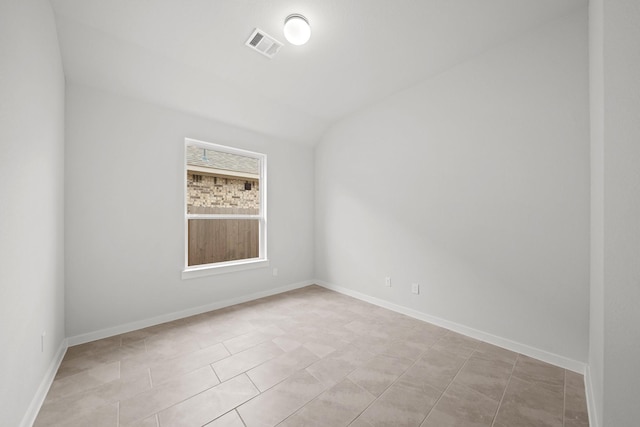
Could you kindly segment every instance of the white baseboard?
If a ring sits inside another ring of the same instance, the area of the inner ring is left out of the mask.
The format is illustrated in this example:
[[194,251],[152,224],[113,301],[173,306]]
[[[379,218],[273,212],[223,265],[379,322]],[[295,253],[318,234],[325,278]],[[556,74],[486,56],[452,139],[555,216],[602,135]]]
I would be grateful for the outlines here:
[[579,373],[584,375],[586,364],[569,358],[532,347],[527,345],[494,335],[463,325],[434,316],[371,296],[346,288],[325,282],[321,280],[316,280],[315,283],[323,287],[402,314],[445,328],[470,337],[476,339],[540,360],[571,371]]
[[20,424],[20,427],[32,427],[54,379],[68,347],[66,338],[61,343],[42,380]]
[[589,423],[590,427],[599,427],[599,419],[597,415],[597,406],[595,400],[591,371],[588,365],[587,366],[584,377],[585,385],[585,389],[587,408],[588,409]]
[[68,344],[70,346],[76,345],[109,337],[160,324],[191,316],[222,308],[285,292],[314,284],[314,280],[309,280],[268,290],[217,302],[184,310],[116,326],[67,338]]

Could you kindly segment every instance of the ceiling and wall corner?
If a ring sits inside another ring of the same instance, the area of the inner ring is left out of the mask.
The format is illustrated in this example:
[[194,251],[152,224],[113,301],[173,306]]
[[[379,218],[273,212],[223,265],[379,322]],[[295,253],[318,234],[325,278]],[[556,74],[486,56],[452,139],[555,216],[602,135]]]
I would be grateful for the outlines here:
[[[586,4],[586,0],[491,0],[480,2],[461,0],[440,1],[334,0],[286,0],[263,2],[230,0],[181,2],[173,0],[139,1],[117,0],[52,0],[56,14],[65,72],[68,81],[143,99],[192,114],[223,121],[255,131],[301,143],[314,144],[332,123],[376,101],[437,74],[464,60]],[[285,45],[273,61],[256,54],[243,45],[256,26],[284,42],[283,20],[292,13],[301,13],[311,22],[313,37],[303,46]]]

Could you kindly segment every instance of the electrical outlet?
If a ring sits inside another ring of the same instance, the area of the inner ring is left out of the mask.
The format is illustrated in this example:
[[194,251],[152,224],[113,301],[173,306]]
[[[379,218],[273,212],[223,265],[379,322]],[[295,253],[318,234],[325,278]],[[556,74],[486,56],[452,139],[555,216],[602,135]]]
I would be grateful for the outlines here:
[[391,287],[391,278],[389,277],[385,277],[385,286],[387,287]]
[[272,275],[275,276],[273,277],[278,276],[278,268],[273,268],[272,273]]
[[415,294],[419,294],[419,284],[417,283],[413,283],[412,286],[412,293]]

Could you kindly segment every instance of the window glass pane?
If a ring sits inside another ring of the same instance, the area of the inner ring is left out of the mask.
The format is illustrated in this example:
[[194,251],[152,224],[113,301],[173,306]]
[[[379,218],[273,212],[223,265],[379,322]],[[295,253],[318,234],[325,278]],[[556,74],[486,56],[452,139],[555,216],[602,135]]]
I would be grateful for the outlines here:
[[201,147],[196,145],[187,145],[187,214],[248,214],[255,215],[259,214],[260,202],[260,159],[238,155]]
[[188,219],[188,266],[237,260],[255,258],[259,258],[259,233],[260,221],[256,219]]

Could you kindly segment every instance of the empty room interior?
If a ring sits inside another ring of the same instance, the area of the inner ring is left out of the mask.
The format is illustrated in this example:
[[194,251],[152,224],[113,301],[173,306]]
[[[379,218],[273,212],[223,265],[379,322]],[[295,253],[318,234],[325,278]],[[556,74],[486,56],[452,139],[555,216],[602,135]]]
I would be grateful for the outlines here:
[[187,0],[1,0],[0,17],[0,427],[61,426],[207,426],[634,427],[640,418],[640,80],[640,8],[637,0]]

